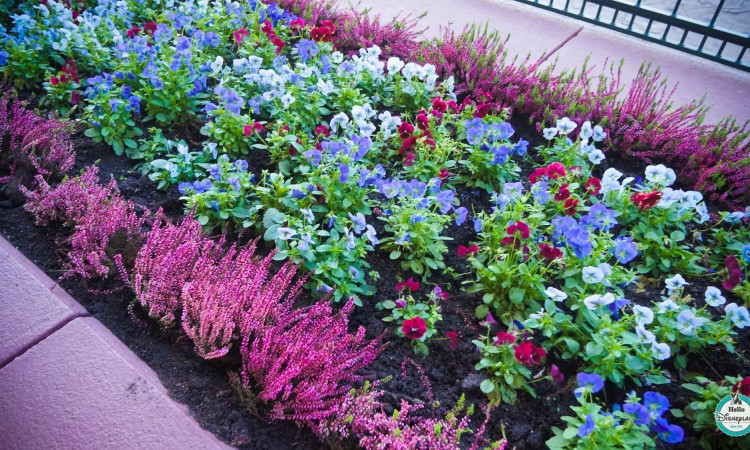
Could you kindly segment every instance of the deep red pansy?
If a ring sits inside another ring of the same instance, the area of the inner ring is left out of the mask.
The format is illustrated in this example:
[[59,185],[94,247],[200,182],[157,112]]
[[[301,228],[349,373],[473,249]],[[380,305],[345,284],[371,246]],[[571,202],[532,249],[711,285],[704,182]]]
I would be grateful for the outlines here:
[[476,254],[479,250],[479,248],[476,244],[472,244],[472,245],[468,247],[464,246],[459,246],[457,250],[458,256],[462,257],[466,257],[470,255]]
[[425,320],[420,317],[413,317],[415,318],[408,319],[404,321],[401,329],[404,334],[407,338],[414,339],[419,339],[423,337],[426,332],[426,324]]
[[662,197],[662,192],[656,191],[650,192],[641,192],[635,193],[631,195],[631,200],[637,207],[641,211],[647,210],[652,208],[656,206]]
[[516,336],[507,332],[501,331],[497,333],[495,340],[495,345],[500,346],[500,345],[511,344],[516,342],[517,338]]
[[601,190],[601,183],[600,179],[595,177],[590,177],[587,181],[584,186],[585,189],[588,194],[594,196],[598,195]]

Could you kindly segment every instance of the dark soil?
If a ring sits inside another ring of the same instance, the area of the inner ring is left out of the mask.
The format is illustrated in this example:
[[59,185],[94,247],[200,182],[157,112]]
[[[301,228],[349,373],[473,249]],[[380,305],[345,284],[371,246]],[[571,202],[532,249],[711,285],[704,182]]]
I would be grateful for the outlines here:
[[[195,355],[190,341],[178,329],[162,332],[134,320],[128,312],[133,293],[112,282],[91,285],[70,277],[60,284],[140,357],[153,368],[174,399],[187,405],[201,425],[229,444],[245,449],[302,449],[325,448],[312,433],[287,422],[270,422],[249,413],[228,381],[227,369],[210,364]],[[429,358],[415,357],[407,340],[386,338],[389,344],[380,356],[365,372],[374,379],[394,377],[382,386],[386,392],[385,400],[394,405],[403,399],[428,405],[435,401],[440,411],[447,412],[465,392],[467,403],[474,403],[478,412],[487,400],[478,387],[483,378],[473,369],[479,358],[472,342],[480,331],[472,313],[481,300],[481,295],[461,292],[461,280],[437,274],[433,280],[450,293],[450,299],[444,303],[441,331],[456,330],[459,336],[458,349],[451,349],[448,341],[431,343]],[[574,404],[575,364],[559,360],[553,353],[546,364],[556,363],[568,378],[562,386],[545,381],[536,383],[537,400],[519,392],[518,405],[501,405],[493,410],[487,426],[488,436],[494,440],[506,435],[512,449],[544,449],[544,441],[552,435],[551,426],[564,426],[559,417],[570,413],[569,407]],[[183,214],[176,189],[157,191],[153,182],[136,170],[131,160],[114,155],[109,148],[78,135],[75,140],[77,155],[75,172],[97,161],[102,179],[115,178],[124,196],[152,210],[162,207],[169,217],[177,218]],[[64,235],[58,229],[37,227],[22,207],[12,207],[0,194],[0,232],[51,277],[57,280],[63,273]],[[747,359],[716,347],[702,357],[691,357],[689,369],[713,377],[749,373]],[[377,251],[367,260],[380,275],[377,299],[396,299],[395,282],[412,276],[390,260],[386,252]],[[474,236],[468,227],[452,227],[446,231],[450,238],[445,263],[460,273],[467,271],[465,260],[456,257],[457,246],[468,244]],[[376,337],[386,328],[381,313],[374,313],[375,298],[353,312],[352,327],[365,326],[369,337]],[[668,396],[674,407],[684,407],[688,401],[678,383],[653,388]],[[477,210],[488,207],[489,199],[485,193],[458,190],[463,204],[470,200]],[[698,448],[696,437],[687,424],[682,424],[686,429],[685,441],[680,445],[663,447],[675,449]],[[626,173],[643,173],[638,162],[620,158],[616,167]],[[609,402],[623,402],[629,390],[611,388],[606,393]],[[520,120],[513,120],[518,136],[535,136],[533,129]],[[259,173],[268,163],[268,159],[258,158],[250,161],[252,171]],[[739,336],[738,350],[747,351],[750,337],[745,333]],[[705,287],[693,284],[689,287],[694,298],[701,299]],[[420,366],[427,375],[429,386],[425,385],[413,363]],[[659,294],[653,290],[639,295],[646,302]],[[117,289],[113,293],[101,295],[92,294],[91,290]],[[483,413],[477,412],[474,417],[476,427],[484,420]],[[423,286],[419,293],[426,294],[433,286]],[[641,393],[649,389],[632,387]],[[540,143],[532,142],[529,149]]]

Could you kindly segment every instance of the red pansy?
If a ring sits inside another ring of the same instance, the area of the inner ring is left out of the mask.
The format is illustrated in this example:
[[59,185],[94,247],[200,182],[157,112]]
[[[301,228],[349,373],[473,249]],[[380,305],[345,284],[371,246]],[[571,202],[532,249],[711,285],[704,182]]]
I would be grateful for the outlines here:
[[243,131],[244,135],[249,137],[250,136],[257,132],[261,132],[264,128],[262,124],[258,122],[253,122],[253,123],[245,125],[243,129]]
[[587,181],[584,186],[588,194],[594,196],[598,195],[601,190],[601,180],[595,177],[590,177]]
[[413,278],[408,278],[406,281],[400,282],[395,285],[395,289],[400,292],[404,290],[404,289],[408,289],[411,291],[415,291],[419,289],[421,285],[421,283],[413,280]]
[[513,346],[515,358],[523,365],[529,367],[540,363],[546,355],[546,351],[543,348],[535,346],[531,341],[524,341],[519,345]]
[[559,189],[557,193],[555,193],[554,198],[554,200],[558,202],[566,200],[570,197],[571,194],[569,190],[569,184],[563,184]]
[[501,331],[497,333],[495,341],[495,345],[499,346],[502,345],[516,343],[517,337],[510,333]]
[[547,244],[539,244],[540,253],[543,258],[551,260],[562,258],[562,251],[555,247],[551,246]]
[[475,244],[472,245],[468,247],[464,246],[463,245],[458,247],[457,252],[460,257],[467,257],[468,255],[472,255],[477,253],[479,251],[479,247]]
[[407,338],[414,339],[419,339],[423,337],[426,332],[426,324],[425,320],[420,317],[413,317],[415,318],[408,319],[404,321],[401,329],[404,334]]
[[662,192],[656,191],[651,192],[643,192],[635,193],[631,195],[631,200],[637,207],[639,211],[643,211],[655,207],[658,203],[662,196]]
[[576,213],[579,200],[577,199],[569,198],[569,199],[565,201],[564,206],[565,213],[572,216]]

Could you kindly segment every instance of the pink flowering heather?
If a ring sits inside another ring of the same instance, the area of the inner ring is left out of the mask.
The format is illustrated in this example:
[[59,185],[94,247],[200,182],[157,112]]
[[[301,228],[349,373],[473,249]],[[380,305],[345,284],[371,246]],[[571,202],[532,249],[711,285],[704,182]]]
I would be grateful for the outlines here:
[[459,420],[453,413],[444,419],[427,418],[410,415],[423,407],[419,405],[414,405],[402,400],[398,415],[388,414],[382,411],[376,413],[364,420],[352,421],[353,433],[359,437],[359,446],[369,450],[384,450],[388,449],[405,450],[415,449],[446,450],[453,450],[460,448],[459,443],[462,434],[469,429],[469,419],[466,415]]
[[111,197],[104,203],[90,204],[86,213],[80,218],[67,242],[70,246],[70,250],[67,256],[68,262],[65,266],[70,269],[66,276],[77,275],[85,279],[90,279],[100,277],[106,278],[115,268],[115,256],[133,251],[140,243],[140,230],[143,224],[143,219],[137,212],[136,205],[131,201],[124,199],[119,196]]
[[29,182],[37,174],[45,177],[52,176],[60,176],[67,172],[74,165],[75,155],[66,124],[38,116],[26,108],[7,91],[0,93],[0,168],[6,168],[10,172],[8,176],[0,177],[0,183],[6,183],[15,177],[18,172],[25,172]]
[[435,65],[437,74],[443,79],[451,76],[455,76],[455,94],[460,95],[467,95],[475,97],[477,92],[489,93],[493,98],[498,99],[497,88],[503,84],[501,77],[501,70],[505,63],[506,52],[505,47],[508,38],[502,39],[497,31],[489,33],[487,27],[482,29],[474,25],[466,27],[462,33],[457,35],[451,28],[443,27],[440,31],[441,37],[431,45],[425,45],[419,48],[414,56],[418,61]]
[[181,294],[183,285],[190,280],[194,264],[201,251],[210,253],[215,250],[214,242],[203,236],[201,225],[191,216],[187,216],[177,225],[168,223],[159,209],[156,215],[153,225],[137,255],[130,275],[124,277],[135,293],[136,301],[146,309],[150,317],[159,321],[163,327],[172,325],[175,319],[175,313],[181,306]]
[[255,275],[260,271],[267,274],[267,267],[271,262],[267,259],[260,263],[254,258],[256,247],[255,242],[239,250],[235,244],[222,256],[213,251],[203,251],[195,261],[191,280],[183,286],[182,293],[183,304],[182,325],[185,332],[194,342],[195,349],[198,355],[206,359],[220,358],[228,353],[235,338],[239,323],[238,319],[243,299],[247,296],[250,289],[257,289],[259,282],[265,282],[265,276],[260,280]]
[[318,429],[338,412],[343,399],[352,388],[352,384],[362,378],[356,372],[370,363],[382,351],[381,337],[369,342],[365,339],[365,330],[361,326],[354,335],[348,332],[348,317],[355,305],[351,299],[338,313],[334,313],[327,299],[323,299],[312,306],[288,312],[263,328],[248,335],[243,336],[241,377],[244,387],[258,392],[257,398],[271,406],[271,418],[279,420],[292,420],[307,424],[314,429]]
[[64,222],[67,226],[72,227],[79,222],[86,213],[91,205],[104,203],[109,198],[119,194],[115,180],[111,180],[109,184],[105,186],[99,184],[98,173],[98,167],[94,165],[85,168],[81,175],[65,180],[53,189],[41,176],[37,176],[38,186],[36,190],[27,193],[27,201],[24,208],[34,216],[36,225],[47,226],[51,222]]
[[39,185],[37,190],[27,194],[26,210],[33,214],[38,225],[46,225],[52,221],[63,221],[65,225],[73,230],[66,242],[70,248],[66,265],[69,270],[65,276],[78,275],[85,279],[107,277],[114,266],[114,256],[134,249],[133,244],[140,239],[140,229],[143,224],[143,218],[138,215],[136,205],[131,201],[126,201],[121,195],[114,180],[105,186],[98,184],[97,170],[96,166],[90,166],[78,177],[66,180],[53,189],[38,175],[37,180]]
[[269,272],[276,250],[264,258],[255,257],[256,241],[240,250],[235,245],[222,257],[216,257],[215,252],[203,249],[195,262],[191,279],[182,290],[183,307],[182,324],[184,331],[194,341],[196,352],[202,357],[208,359],[221,357],[227,354],[241,329],[245,337],[275,321],[283,314],[288,314],[294,299],[304,284],[305,278],[293,282],[298,267],[288,261],[269,279]]
[[353,54],[363,47],[368,48],[376,45],[381,48],[383,58],[394,56],[402,58],[408,58],[420,47],[417,38],[422,33],[416,30],[417,23],[423,16],[415,17],[409,15],[394,18],[388,22],[381,22],[380,15],[371,16],[368,11],[360,12],[355,11],[348,16],[343,24],[336,40],[337,49],[346,54]]

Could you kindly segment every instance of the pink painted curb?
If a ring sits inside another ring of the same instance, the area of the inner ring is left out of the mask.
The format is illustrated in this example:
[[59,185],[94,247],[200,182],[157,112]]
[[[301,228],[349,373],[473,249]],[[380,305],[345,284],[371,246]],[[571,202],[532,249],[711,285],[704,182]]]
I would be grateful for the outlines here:
[[9,243],[0,236],[0,343],[0,367],[4,366],[28,349],[71,320],[87,314],[86,310]]
[[2,448],[13,449],[145,449],[220,449],[231,448],[203,429],[186,412],[186,408],[170,399],[155,374],[94,318],[77,318],[0,370],[0,412],[0,434],[3,438]]
[[99,449],[223,449],[232,448],[201,427],[190,414],[187,407],[171,399],[155,372],[95,318],[88,317],[85,309],[40,269],[0,235],[0,379],[0,449]]
[[6,252],[20,265],[38,281],[47,288],[64,304],[74,313],[86,313],[86,309],[82,306],[33,262],[27,258],[16,248],[2,236],[0,236],[0,249]]

